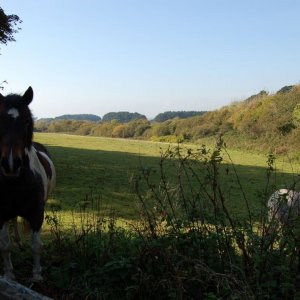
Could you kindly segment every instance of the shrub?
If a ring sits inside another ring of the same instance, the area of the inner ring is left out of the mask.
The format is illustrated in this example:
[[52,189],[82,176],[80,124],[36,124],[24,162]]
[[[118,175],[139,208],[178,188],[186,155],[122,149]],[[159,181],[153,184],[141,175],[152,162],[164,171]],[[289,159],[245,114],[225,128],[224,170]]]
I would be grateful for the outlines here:
[[[181,281],[183,295],[178,289],[176,297],[199,298],[213,297],[213,299],[222,298],[239,299],[268,298],[271,294],[273,299],[291,299],[300,294],[296,278],[299,272],[300,260],[299,251],[300,241],[299,236],[300,232],[299,226],[279,224],[276,220],[267,221],[266,199],[268,194],[275,188],[270,183],[274,170],[275,156],[269,155],[266,182],[266,190],[259,194],[262,200],[261,213],[258,217],[260,226],[255,225],[253,212],[241,186],[242,196],[248,217],[240,220],[230,213],[224,192],[220,175],[220,168],[226,149],[220,140],[215,149],[209,150],[203,147],[195,151],[178,147],[172,148],[162,154],[160,166],[160,182],[153,181],[153,175],[149,169],[143,169],[141,177],[147,183],[148,189],[146,193],[142,192],[139,178],[135,184],[137,193],[141,204],[144,221],[143,233],[147,233],[150,240],[160,240],[160,236],[169,237],[176,236],[176,240],[169,246],[172,250],[163,261],[169,261],[174,253],[182,255],[176,261],[181,264],[186,258],[193,265],[199,264],[199,273],[192,271],[189,276],[195,280],[192,285],[188,285],[188,279]],[[167,175],[171,168],[177,175],[177,181],[172,183]],[[174,261],[177,271],[181,270]],[[212,282],[212,278],[217,281]]]
[[112,137],[112,133],[115,127],[119,125],[120,124],[116,121],[114,120],[110,122],[98,122],[96,126],[92,128],[91,133],[91,135],[98,136],[108,137]]
[[83,122],[79,127],[74,133],[80,135],[88,135],[90,134],[92,129],[94,125],[93,123],[89,122]]

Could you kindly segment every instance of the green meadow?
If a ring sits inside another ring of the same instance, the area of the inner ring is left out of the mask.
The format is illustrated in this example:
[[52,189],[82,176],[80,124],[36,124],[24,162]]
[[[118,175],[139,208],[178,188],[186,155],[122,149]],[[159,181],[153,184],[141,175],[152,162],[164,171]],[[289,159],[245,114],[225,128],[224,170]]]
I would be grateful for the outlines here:
[[[161,154],[169,148],[178,146],[164,143],[123,139],[118,139],[50,133],[35,133],[35,140],[44,144],[48,147],[53,157],[57,173],[57,185],[48,207],[60,207],[66,216],[72,211],[76,212],[84,204],[88,205],[91,199],[97,199],[103,213],[113,210],[117,217],[128,220],[138,219],[138,211],[137,198],[133,189],[131,178],[140,172],[141,168],[148,168],[159,174],[159,166]],[[291,187],[293,183],[297,181],[300,165],[296,163],[291,163],[286,156],[277,158],[274,164],[274,171],[269,179],[267,175],[268,166],[267,162],[268,154],[224,149],[222,153],[223,161],[220,171],[220,177],[228,206],[232,214],[236,214],[241,217],[246,213],[245,197],[254,215],[267,200],[260,195],[270,186],[279,187]],[[192,145],[182,144],[183,151],[190,148],[195,149],[201,147],[201,143]],[[167,173],[167,180],[174,180],[174,175],[171,167]],[[213,145],[207,145],[208,148],[213,149]]]
[[[57,186],[47,205],[43,233],[44,249],[42,259],[45,282],[32,286],[36,290],[55,299],[257,299],[270,299],[269,295],[275,295],[272,299],[290,299],[300,294],[300,288],[296,279],[299,274],[299,223],[295,222],[282,226],[275,220],[267,220],[266,201],[275,188],[297,186],[299,164],[290,162],[287,156],[275,158],[267,153],[240,151],[215,146],[211,143],[204,147],[202,143],[190,145],[186,144],[171,144],[123,139],[117,139],[46,133],[35,133],[35,140],[48,146],[54,161],[57,173]],[[13,259],[19,280],[26,286],[31,269],[31,252],[29,246],[20,256],[20,250],[14,247]]]

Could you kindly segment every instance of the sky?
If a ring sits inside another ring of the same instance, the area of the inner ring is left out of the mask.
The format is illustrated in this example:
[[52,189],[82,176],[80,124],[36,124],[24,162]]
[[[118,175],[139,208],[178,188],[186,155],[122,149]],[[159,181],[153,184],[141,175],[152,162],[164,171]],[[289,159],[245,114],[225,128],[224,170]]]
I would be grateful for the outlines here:
[[40,118],[71,114],[87,113],[102,116],[109,112],[125,111],[141,113],[151,118],[164,111],[194,110],[198,111],[215,110],[234,101],[239,101],[263,90],[273,93],[286,85],[300,84],[300,1],[296,0],[141,0],[40,0],[1,0],[0,5],[6,14],[17,14],[22,20],[21,29],[15,36],[16,42],[0,45],[0,82],[6,80],[2,94],[15,93],[23,93],[31,85],[34,91],[34,99],[30,106],[35,117]]

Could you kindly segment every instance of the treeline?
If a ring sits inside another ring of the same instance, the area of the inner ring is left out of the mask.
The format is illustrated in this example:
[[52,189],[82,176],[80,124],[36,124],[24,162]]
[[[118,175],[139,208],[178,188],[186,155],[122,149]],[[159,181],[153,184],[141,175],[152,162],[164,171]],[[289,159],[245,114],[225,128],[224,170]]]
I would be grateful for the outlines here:
[[275,94],[268,94],[265,90],[242,101],[233,103],[214,111],[203,113],[205,114],[184,119],[175,118],[162,122],[151,122],[146,119],[138,119],[125,123],[114,120],[108,122],[66,121],[46,122],[40,121],[36,122],[36,130],[50,132],[64,132],[76,134],[110,137],[133,138],[170,142],[195,141],[205,138],[213,138],[220,134],[225,135],[227,143],[237,147],[249,148],[266,149],[272,145],[277,153],[283,153],[290,149],[299,149],[300,141],[300,85],[284,87]]
[[49,122],[41,120],[36,121],[35,126],[35,131],[46,132],[52,132],[69,133],[81,135],[87,135],[107,137],[132,138],[139,138],[143,137],[145,132],[151,127],[151,123],[146,119],[138,119],[130,122],[124,123],[114,120],[107,122],[92,122],[88,121],[68,120],[60,120],[53,122]]
[[134,120],[141,119],[146,119],[146,116],[138,113],[137,112],[133,113],[132,113],[124,111],[122,112],[111,112],[104,115],[102,119],[103,122],[110,122],[115,120],[121,123],[126,123],[130,122]]
[[161,113],[156,116],[153,120],[155,122],[163,122],[172,119],[176,118],[180,118],[183,119],[201,115],[205,113],[205,111],[166,111],[168,112]]
[[89,121],[96,122],[101,121],[101,117],[98,116],[93,114],[67,114],[52,118],[47,118],[39,119],[40,122],[51,122],[61,120],[74,120],[85,121]]
[[[187,118],[193,116],[204,114],[206,112],[188,111],[179,111],[173,112],[169,111],[157,115],[153,121],[149,121],[144,115],[137,113],[132,113],[122,111],[124,112],[110,112],[103,116],[102,120],[98,116],[86,114],[78,115],[64,115],[54,118],[44,119],[40,119],[35,122],[35,130],[41,132],[54,132],[69,133],[81,135],[87,135],[109,137],[129,138],[150,139],[160,141],[175,142],[179,140],[182,141],[189,139],[188,135],[178,137],[176,131],[176,121],[181,118]],[[162,120],[168,120],[163,122]]]
[[[139,119],[147,119],[146,116],[136,112],[132,113],[125,111],[119,112],[110,112],[104,115],[102,119],[103,122],[110,122],[115,120],[121,123],[127,123]],[[93,114],[67,114],[52,118],[45,118],[39,119],[39,122],[51,122],[61,120],[67,120],[88,121],[97,122],[101,121],[101,117]],[[202,115],[205,111],[166,111],[168,112],[161,113],[156,116],[153,121],[156,122],[162,122],[170,119],[177,118],[186,118],[198,115]]]
[[151,122],[146,119],[137,119],[127,123],[122,123],[116,120],[113,120],[109,122],[96,122],[72,120],[59,120],[50,122],[42,120],[35,121],[35,130],[39,132],[51,132],[68,133],[82,135],[89,135],[103,137],[126,138],[133,138],[160,141],[173,142],[190,140],[191,136],[188,134],[181,134],[179,128],[177,128],[178,119],[170,120],[162,123],[154,122],[156,123]]

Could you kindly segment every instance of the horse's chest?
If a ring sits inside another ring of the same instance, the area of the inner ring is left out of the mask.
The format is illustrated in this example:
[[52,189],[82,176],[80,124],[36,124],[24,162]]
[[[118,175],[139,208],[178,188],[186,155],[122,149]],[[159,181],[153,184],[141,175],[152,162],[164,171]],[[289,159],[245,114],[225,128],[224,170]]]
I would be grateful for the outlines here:
[[0,181],[0,211],[15,211],[19,213],[30,208],[35,206],[39,203],[43,203],[44,193],[43,186],[40,179],[31,174],[25,180],[7,181]]

